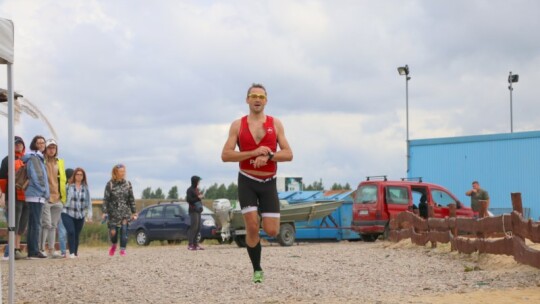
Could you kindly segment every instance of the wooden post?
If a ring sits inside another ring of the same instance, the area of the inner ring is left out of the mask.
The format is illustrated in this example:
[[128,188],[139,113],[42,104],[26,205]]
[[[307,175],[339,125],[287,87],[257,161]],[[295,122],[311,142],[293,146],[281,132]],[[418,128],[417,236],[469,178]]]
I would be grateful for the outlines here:
[[[430,218],[434,218],[434,207],[432,205],[428,204],[428,221],[429,219]],[[435,248],[437,247],[437,243],[433,241],[431,241],[431,248]],[[428,224],[428,233],[432,232],[431,231],[431,230]]]
[[480,206],[479,218],[484,218],[488,216],[488,211],[487,213],[488,205],[488,201],[486,200],[479,200]]
[[[451,218],[455,218],[456,216],[457,208],[456,204],[453,203],[448,205],[449,209],[449,217]],[[457,227],[453,227],[451,230],[452,235],[455,237],[457,237]]]
[[523,216],[522,202],[521,196],[521,193],[517,192],[519,193],[511,193],[511,197],[513,210],[519,213]]

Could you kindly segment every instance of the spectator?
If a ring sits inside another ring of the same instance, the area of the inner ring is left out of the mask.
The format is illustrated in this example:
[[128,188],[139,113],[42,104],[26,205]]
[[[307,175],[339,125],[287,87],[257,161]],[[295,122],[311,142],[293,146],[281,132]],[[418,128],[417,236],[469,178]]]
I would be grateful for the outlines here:
[[198,185],[201,179],[199,176],[191,176],[191,186],[187,189],[186,194],[186,200],[189,204],[190,226],[188,233],[188,242],[189,240],[188,250],[204,250],[198,243],[198,236],[200,232],[200,225],[202,209],[202,203],[201,201],[203,197],[198,188]]
[[45,166],[43,152],[45,149],[45,137],[38,135],[33,138],[30,147],[30,153],[24,155],[22,159],[25,164],[29,181],[27,188],[25,190],[25,199],[29,208],[29,217],[27,239],[28,259],[34,259],[47,258],[39,250],[39,237],[43,205],[47,204],[50,196],[47,172]]
[[[24,189],[16,189],[15,204],[15,248],[14,253],[15,259],[22,259],[26,257],[20,250],[20,246],[21,236],[25,233],[28,223],[29,210],[28,205],[25,201]],[[8,155],[2,161],[0,168],[0,188],[4,193],[6,202],[5,209],[6,219],[8,219],[8,186],[7,188],[8,180]],[[25,165],[22,160],[25,152],[25,144],[22,138],[16,135],[14,139],[15,143],[15,164],[14,166],[15,172]],[[9,257],[9,249],[6,244],[4,257]]]
[[[58,232],[59,248],[60,246],[61,255],[63,258],[67,257],[66,254],[66,236],[67,234],[65,226],[63,224],[62,217],[61,215],[57,228]],[[68,182],[71,178],[74,170],[70,168],[66,169],[65,170],[66,179]],[[89,215],[90,219],[92,215],[91,211],[93,210],[90,207],[90,211]]]
[[91,212],[92,207],[90,197],[85,171],[81,168],[76,168],[67,185],[67,200],[62,212],[61,216],[67,232],[70,253],[69,257],[72,258],[78,257],[79,236],[84,225],[85,219]]
[[[478,181],[473,181],[472,184],[472,189],[468,191],[464,194],[471,197],[471,207],[474,212],[479,213],[481,212],[480,200],[484,200],[487,201],[487,205],[489,208],[489,204],[490,200],[489,195],[487,191],[481,188]],[[483,217],[487,216],[487,214],[479,214],[479,217]]]
[[419,211],[419,215],[423,218],[427,219],[428,217],[428,208],[427,199],[425,194],[421,194],[423,195],[421,196],[418,208]]
[[112,244],[109,251],[109,256],[114,256],[117,248],[118,234],[120,234],[120,255],[125,257],[128,237],[127,227],[129,220],[137,218],[135,203],[132,186],[130,182],[125,179],[126,169],[123,164],[118,164],[113,167],[111,180],[107,184],[105,188],[104,197],[102,208],[103,215],[103,219],[108,219],[109,238]]
[[[43,207],[41,223],[42,227],[41,247],[43,255],[53,258],[61,258],[62,256],[55,251],[56,235],[56,231],[60,217],[66,198],[66,188],[65,186],[67,181],[65,171],[64,160],[57,157],[58,155],[58,147],[57,142],[53,139],[48,139],[46,142],[45,157],[45,165],[47,173],[50,195],[49,201]],[[46,250],[46,243],[48,243],[48,254]]]

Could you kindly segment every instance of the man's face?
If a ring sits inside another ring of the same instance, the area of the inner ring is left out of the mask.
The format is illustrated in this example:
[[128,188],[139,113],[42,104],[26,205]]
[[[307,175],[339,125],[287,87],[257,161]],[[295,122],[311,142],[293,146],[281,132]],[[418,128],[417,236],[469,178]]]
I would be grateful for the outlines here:
[[256,113],[262,113],[267,102],[266,94],[264,90],[261,88],[252,88],[246,99],[246,103],[248,103],[251,112]]
[[56,145],[53,144],[49,145],[46,149],[46,155],[50,157],[54,157],[56,155],[57,147]]
[[17,142],[16,144],[15,142],[15,152],[21,153],[22,151],[23,153],[24,147],[24,146],[21,142]]
[[478,190],[480,187],[478,183],[473,183],[472,185],[473,189]]

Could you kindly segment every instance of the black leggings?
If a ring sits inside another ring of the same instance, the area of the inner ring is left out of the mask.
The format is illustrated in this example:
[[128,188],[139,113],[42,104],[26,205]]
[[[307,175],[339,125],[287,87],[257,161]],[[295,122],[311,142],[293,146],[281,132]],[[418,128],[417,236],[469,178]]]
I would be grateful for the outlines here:
[[197,237],[200,231],[200,228],[201,214],[196,212],[189,212],[190,218],[191,223],[188,232],[188,237],[189,245],[196,245],[198,244],[197,239]]

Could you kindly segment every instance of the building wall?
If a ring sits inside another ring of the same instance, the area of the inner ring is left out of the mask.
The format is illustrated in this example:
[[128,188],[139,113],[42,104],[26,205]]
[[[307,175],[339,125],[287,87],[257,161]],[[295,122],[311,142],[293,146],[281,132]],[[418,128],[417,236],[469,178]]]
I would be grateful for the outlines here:
[[410,144],[410,168],[409,177],[422,177],[425,181],[439,184],[447,188],[459,198],[465,205],[470,206],[470,198],[465,196],[465,192],[470,189],[472,181],[478,180],[481,187],[488,191],[491,199],[490,208],[511,208],[511,192],[522,192],[523,208],[530,208],[530,217],[535,220],[540,220],[540,131],[515,133],[432,139],[412,140]]

